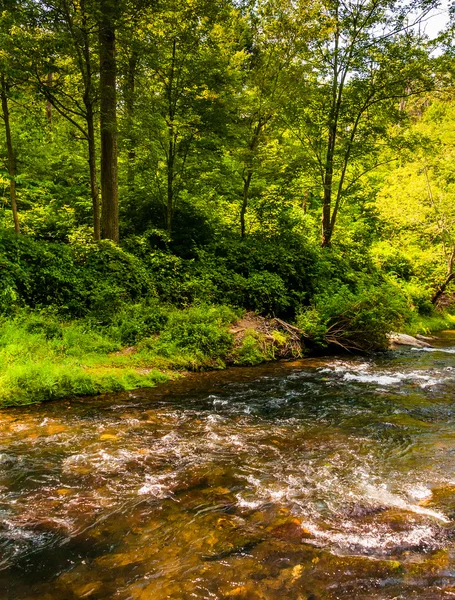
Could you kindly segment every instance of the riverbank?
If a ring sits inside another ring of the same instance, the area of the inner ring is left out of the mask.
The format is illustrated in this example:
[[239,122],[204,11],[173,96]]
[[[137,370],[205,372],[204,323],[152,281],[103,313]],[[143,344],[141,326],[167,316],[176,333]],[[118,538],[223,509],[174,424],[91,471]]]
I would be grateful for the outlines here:
[[438,312],[428,316],[423,316],[416,314],[412,320],[407,325],[404,329],[404,332],[410,335],[424,334],[429,334],[444,330],[455,329],[455,315],[445,311],[443,312]]
[[279,358],[300,357],[304,351],[292,327],[279,320],[269,320],[224,306],[213,307],[203,306],[180,310],[154,305],[140,310],[131,307],[110,324],[92,320],[66,321],[49,312],[23,312],[13,318],[3,319],[0,329],[0,407],[24,405],[73,396],[84,396],[150,387],[162,382],[179,377],[185,372],[224,368],[228,365],[254,365]]
[[[324,346],[307,337],[303,339],[298,328],[279,319],[266,319],[257,315],[223,306],[198,306],[180,310],[157,304],[130,306],[108,323],[92,319],[66,321],[51,311],[23,311],[13,317],[3,318],[0,327],[0,407],[24,405],[70,397],[85,396],[150,387],[180,377],[187,372],[222,369],[229,365],[251,366],[282,358],[296,358],[323,350]],[[447,313],[410,323],[405,333],[428,333],[440,329],[455,328],[455,317]]]

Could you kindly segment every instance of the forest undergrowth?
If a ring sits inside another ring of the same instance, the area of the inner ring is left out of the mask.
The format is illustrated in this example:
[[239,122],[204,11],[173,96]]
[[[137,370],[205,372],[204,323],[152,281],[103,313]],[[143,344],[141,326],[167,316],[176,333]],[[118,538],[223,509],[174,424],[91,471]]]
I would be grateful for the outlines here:
[[[388,349],[387,334],[393,330],[421,333],[453,327],[455,319],[450,313],[436,312],[421,290],[378,269],[372,257],[358,254],[356,260],[343,254],[342,248],[327,250],[308,245],[303,238],[260,240],[262,252],[259,257],[251,250],[259,240],[231,241],[221,247],[207,248],[197,256],[182,258],[165,249],[157,249],[155,241],[143,239],[135,252],[108,242],[69,244],[65,246],[4,233],[0,238],[1,297],[0,344],[0,406],[27,404],[73,396],[91,395],[152,386],[190,371],[224,368],[229,365],[252,365],[279,358],[293,358],[332,350],[369,353]],[[299,243],[301,252],[294,252]]]

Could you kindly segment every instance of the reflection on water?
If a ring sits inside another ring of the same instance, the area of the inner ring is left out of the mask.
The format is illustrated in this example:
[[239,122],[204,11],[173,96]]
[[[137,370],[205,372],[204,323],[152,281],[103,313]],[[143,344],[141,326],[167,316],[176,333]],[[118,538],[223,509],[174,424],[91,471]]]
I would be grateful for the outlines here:
[[455,335],[447,335],[437,350],[396,352],[376,359],[336,358],[309,360],[197,376],[153,390],[57,403],[0,413],[0,589],[7,600],[138,599],[207,599],[274,600],[455,598],[455,358]]

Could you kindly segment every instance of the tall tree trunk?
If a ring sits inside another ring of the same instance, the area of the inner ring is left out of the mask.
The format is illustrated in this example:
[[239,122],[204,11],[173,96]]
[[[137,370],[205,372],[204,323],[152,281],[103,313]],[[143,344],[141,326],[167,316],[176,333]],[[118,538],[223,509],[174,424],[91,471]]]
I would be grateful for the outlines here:
[[101,235],[102,239],[112,239],[115,243],[119,241],[118,179],[117,148],[116,71],[116,47],[115,22],[114,18],[115,4],[114,0],[101,0],[101,10],[102,16],[99,29],[100,77],[100,122],[101,144],[101,190],[102,198]]
[[172,225],[174,209],[174,178],[175,156],[175,145],[173,129],[170,125],[169,130],[168,155],[167,160],[167,199],[166,222],[167,231],[172,232]]
[[97,177],[96,156],[96,147],[94,121],[93,109],[90,103],[86,108],[87,110],[87,129],[88,137],[87,139],[88,145],[90,180],[93,216],[94,240],[100,240],[101,236],[100,210],[99,201],[99,194]]
[[136,80],[136,74],[138,59],[137,53],[133,50],[128,62],[127,88],[126,101],[126,116],[128,132],[128,152],[127,175],[127,179],[128,187],[132,190],[134,189],[135,181],[135,164],[136,154],[135,149],[136,141],[134,133],[135,86]]
[[246,177],[245,175],[243,179],[244,183],[243,190],[243,198],[241,207],[240,218],[241,230],[241,234],[242,240],[246,234],[246,230],[245,219],[248,203],[249,196],[249,192],[251,181],[253,174],[253,169],[250,167],[248,167]]
[[453,272],[448,275],[446,279],[433,296],[431,300],[432,304],[435,305],[437,304],[441,296],[442,296],[450,282],[455,279],[455,272],[454,274]]
[[327,247],[330,245],[333,231],[331,215],[331,202],[332,198],[333,176],[334,139],[335,139],[336,132],[330,130],[329,135],[324,178],[323,202],[322,209],[322,247]]
[[341,100],[342,85],[338,86],[339,70],[339,52],[340,34],[338,18],[339,4],[340,3],[336,2],[335,15],[336,23],[334,45],[334,55],[331,105],[328,124],[327,148],[325,160],[323,183],[322,228],[322,239],[321,243],[322,247],[327,247],[330,245],[333,232],[334,223],[331,217],[331,208],[333,184],[334,160],[337,135],[337,127],[338,117]]
[[95,103],[93,91],[93,81],[89,27],[87,14],[85,0],[81,0],[80,5],[82,16],[82,26],[83,40],[80,64],[80,69],[84,82],[84,102],[86,113],[87,136],[88,150],[88,157],[93,218],[93,234],[96,241],[100,240],[101,235],[100,209],[96,157],[96,145],[95,128],[94,107]]
[[4,121],[7,147],[10,198],[11,206],[13,214],[14,226],[16,234],[20,234],[20,227],[18,217],[16,195],[16,159],[12,139],[10,121],[10,117],[7,92],[7,84],[4,75],[1,76],[1,95],[2,109]]
[[169,81],[167,91],[168,112],[167,116],[168,134],[167,165],[167,195],[166,218],[166,226],[168,231],[172,232],[172,224],[175,205],[174,181],[175,175],[175,162],[177,154],[177,142],[174,127],[174,121],[176,110],[175,102],[173,96],[177,46],[177,41],[174,37],[172,49],[172,59],[169,74]]
[[252,137],[248,145],[249,157],[245,167],[246,175],[243,175],[244,186],[243,187],[242,203],[240,213],[241,237],[244,238],[246,234],[245,218],[248,206],[250,186],[253,174],[254,164],[253,162],[257,148],[259,144],[261,134],[263,129],[273,116],[271,114],[260,117],[253,131]]
[[434,306],[436,305],[448,286],[455,278],[454,266],[455,262],[455,246],[453,246],[448,260],[446,278],[437,290],[433,296],[431,300]]
[[[48,101],[46,105],[46,114],[49,125],[52,126],[52,108],[53,108],[52,104],[48,99]],[[53,81],[53,76],[52,72],[49,72],[47,78],[47,84],[49,88],[51,88]]]

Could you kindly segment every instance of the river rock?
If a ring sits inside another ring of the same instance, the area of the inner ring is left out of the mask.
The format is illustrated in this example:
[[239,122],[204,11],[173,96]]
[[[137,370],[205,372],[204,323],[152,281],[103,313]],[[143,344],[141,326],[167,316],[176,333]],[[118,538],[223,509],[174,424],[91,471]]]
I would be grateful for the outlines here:
[[389,349],[396,349],[404,346],[420,348],[429,347],[433,347],[428,342],[410,335],[399,333],[393,333],[389,334]]
[[426,336],[419,334],[418,333],[415,337],[419,340],[424,341],[430,343],[435,340],[438,339],[434,336]]

